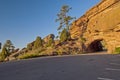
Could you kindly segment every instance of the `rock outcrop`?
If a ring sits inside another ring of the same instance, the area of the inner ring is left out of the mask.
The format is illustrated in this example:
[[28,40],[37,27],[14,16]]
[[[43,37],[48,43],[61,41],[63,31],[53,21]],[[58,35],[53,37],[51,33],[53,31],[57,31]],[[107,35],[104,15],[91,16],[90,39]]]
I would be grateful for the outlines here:
[[55,37],[54,34],[50,34],[44,38],[43,39],[45,43],[49,42],[50,39],[54,40]]
[[[102,41],[104,41],[105,45],[105,46],[107,49],[109,53],[115,52],[114,51],[116,47],[120,47],[120,0],[102,0],[101,2],[86,12],[84,15],[74,22],[73,21],[73,25],[72,25],[70,30],[71,38],[76,39],[74,38],[79,38],[81,36],[85,38],[86,39],[85,46],[86,44],[86,49],[89,51],[97,51],[97,49],[95,49],[95,48],[99,48],[100,44],[98,44]],[[93,47],[94,47],[94,49],[92,48]]]

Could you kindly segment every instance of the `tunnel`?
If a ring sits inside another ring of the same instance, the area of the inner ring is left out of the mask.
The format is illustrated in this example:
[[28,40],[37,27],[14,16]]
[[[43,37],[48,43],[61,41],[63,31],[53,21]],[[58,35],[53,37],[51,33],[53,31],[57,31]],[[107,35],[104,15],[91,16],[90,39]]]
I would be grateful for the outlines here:
[[91,42],[87,49],[88,52],[96,52],[103,51],[103,46],[101,42],[103,40],[101,39],[97,40],[93,40],[95,41]]

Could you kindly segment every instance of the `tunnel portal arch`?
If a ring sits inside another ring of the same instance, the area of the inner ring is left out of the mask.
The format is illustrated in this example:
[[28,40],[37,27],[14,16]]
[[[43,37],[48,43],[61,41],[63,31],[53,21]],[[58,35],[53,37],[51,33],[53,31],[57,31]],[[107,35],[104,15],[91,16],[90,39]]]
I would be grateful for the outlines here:
[[103,51],[103,46],[101,42],[102,41],[104,40],[102,39],[97,39],[99,40],[95,40],[91,42],[88,46],[87,51],[90,52],[94,52]]

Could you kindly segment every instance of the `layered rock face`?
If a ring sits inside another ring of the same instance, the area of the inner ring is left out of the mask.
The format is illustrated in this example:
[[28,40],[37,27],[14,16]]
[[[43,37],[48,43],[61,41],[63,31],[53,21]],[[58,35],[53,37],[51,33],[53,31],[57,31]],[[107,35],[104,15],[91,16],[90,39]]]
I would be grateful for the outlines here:
[[85,16],[83,16],[74,22],[73,23],[73,24],[70,31],[71,35],[71,38],[75,39],[76,38],[80,38],[78,37],[82,36],[87,39],[86,40],[85,44],[87,49],[93,51],[95,50],[91,50],[93,46],[94,47],[98,47],[100,46],[93,43],[100,43],[100,41],[104,41],[105,45],[105,46],[107,49],[109,53],[115,52],[114,51],[116,47],[120,47],[120,0],[102,0],[101,2],[89,10],[83,15]]

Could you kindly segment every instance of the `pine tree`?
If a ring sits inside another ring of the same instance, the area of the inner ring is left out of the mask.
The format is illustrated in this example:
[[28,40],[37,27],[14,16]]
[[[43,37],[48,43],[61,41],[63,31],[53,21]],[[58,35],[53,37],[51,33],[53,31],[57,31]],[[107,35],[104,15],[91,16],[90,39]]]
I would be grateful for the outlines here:
[[58,30],[62,30],[60,29],[65,28],[66,28],[68,31],[71,23],[70,22],[74,19],[76,18],[74,17],[68,16],[68,14],[66,13],[68,13],[70,9],[73,9],[71,8],[67,5],[63,5],[60,10],[60,13],[57,14],[58,18],[57,20],[56,18],[56,22],[60,21],[58,22],[60,22],[60,27],[59,25]]
[[5,58],[10,55],[6,48],[4,47],[3,46],[2,51],[0,54],[0,61],[4,61]]
[[15,48],[10,40],[6,40],[6,42],[3,47],[2,50],[2,52],[0,54],[0,61],[4,61],[5,58],[9,56],[13,51],[14,53],[14,48]]
[[[71,8],[67,5],[63,5],[60,10],[60,11],[57,15],[58,19],[57,17],[56,22],[60,21],[58,22],[60,22],[60,27],[59,25],[58,30],[60,33],[59,35],[61,35],[61,30],[62,31],[64,32],[65,31],[64,28],[68,31],[66,32],[69,33],[70,26],[73,19],[74,21],[75,17],[68,16],[68,12],[73,8]],[[67,37],[66,39],[68,39]],[[63,34],[62,33],[62,35],[63,35]],[[64,35],[65,37],[65,34]]]
[[43,46],[41,37],[38,36],[35,41],[34,45],[34,49],[36,49]]
[[6,43],[4,45],[5,48],[7,49],[8,53],[12,53],[13,52],[15,47],[13,45],[11,41],[12,40],[6,40]]

